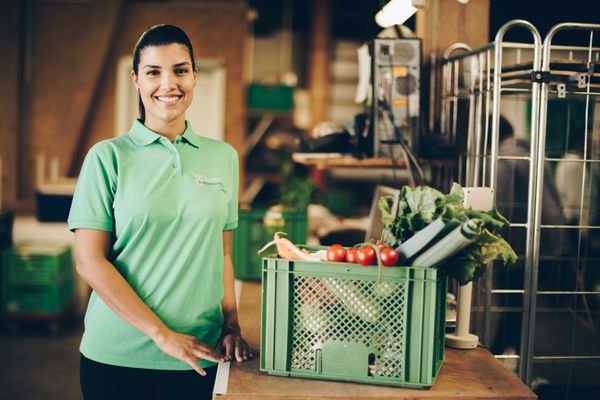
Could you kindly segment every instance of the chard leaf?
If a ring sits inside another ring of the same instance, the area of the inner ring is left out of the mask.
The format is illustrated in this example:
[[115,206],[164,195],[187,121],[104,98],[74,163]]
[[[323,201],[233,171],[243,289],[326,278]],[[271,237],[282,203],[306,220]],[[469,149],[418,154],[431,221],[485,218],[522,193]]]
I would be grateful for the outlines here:
[[500,221],[506,226],[510,225],[510,222],[499,212],[495,206],[489,211],[488,210],[488,214],[496,220]]
[[496,232],[505,227],[509,225],[508,220],[498,212],[495,206],[493,209],[487,212],[484,212],[470,209],[466,211],[469,218],[478,218],[483,220],[486,228],[494,232]]
[[470,257],[470,253],[464,251],[457,255],[452,257],[446,262],[439,266],[444,270],[447,275],[452,277],[458,281],[461,286],[464,285],[472,280],[478,268],[477,262]]
[[382,217],[382,222],[384,226],[392,226],[395,220],[395,216],[392,215],[392,211],[394,200],[393,196],[389,195],[387,196],[383,196],[379,199],[378,203],[378,207],[381,213]]
[[464,199],[464,193],[461,186],[458,183],[454,182],[453,183],[450,192],[450,194],[446,197],[451,196],[457,196],[460,198],[461,204]]

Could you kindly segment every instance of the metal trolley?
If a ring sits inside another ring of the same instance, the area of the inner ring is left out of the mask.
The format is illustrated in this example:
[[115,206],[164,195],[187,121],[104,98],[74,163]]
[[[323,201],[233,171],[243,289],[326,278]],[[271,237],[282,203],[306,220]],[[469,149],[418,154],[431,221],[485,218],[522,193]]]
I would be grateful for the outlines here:
[[[600,48],[594,46],[594,32],[600,30],[600,25],[580,24],[559,24],[550,31],[544,41],[535,27],[524,20],[513,20],[501,27],[493,42],[475,51],[461,43],[452,46],[445,52],[442,64],[441,109],[441,128],[450,141],[462,150],[458,165],[449,178],[467,186],[488,186],[495,189],[497,207],[512,223],[506,237],[519,255],[519,262],[510,268],[491,264],[484,275],[475,285],[472,311],[473,329],[483,344],[533,388],[543,385],[576,397],[579,389],[595,386],[600,368],[600,259],[597,255],[600,249],[600,125],[596,100],[600,92],[600,73],[593,70],[600,64]],[[583,30],[589,33],[583,46],[558,46],[551,43],[558,31]],[[531,35],[532,43],[513,43],[504,41],[504,36],[514,28],[525,28]]]

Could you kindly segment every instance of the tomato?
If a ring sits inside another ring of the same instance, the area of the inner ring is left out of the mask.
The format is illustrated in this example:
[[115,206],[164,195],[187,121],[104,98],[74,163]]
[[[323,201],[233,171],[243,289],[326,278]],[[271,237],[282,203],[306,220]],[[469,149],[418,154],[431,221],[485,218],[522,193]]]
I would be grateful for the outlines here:
[[364,248],[360,248],[355,252],[357,253],[356,257],[359,264],[364,266],[368,266],[372,264],[376,258],[376,254],[374,249],[371,247],[362,247]]
[[350,248],[346,253],[346,257],[345,261],[348,263],[358,263],[357,257],[357,253],[356,249],[352,248]]
[[399,259],[399,255],[397,251],[395,249],[387,247],[382,247],[380,251],[380,255],[381,261],[384,266],[391,266],[396,265]]
[[346,256],[346,252],[344,248],[339,244],[333,244],[328,248],[326,257],[327,261],[334,262],[341,262],[345,261]]

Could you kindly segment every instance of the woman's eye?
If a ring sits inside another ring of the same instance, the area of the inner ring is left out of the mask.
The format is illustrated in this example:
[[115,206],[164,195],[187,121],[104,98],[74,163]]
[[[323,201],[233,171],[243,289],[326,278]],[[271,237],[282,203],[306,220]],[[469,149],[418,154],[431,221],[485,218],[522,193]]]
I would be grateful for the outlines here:
[[154,76],[159,74],[159,72],[155,70],[149,70],[151,71],[147,71],[146,74],[150,76]]
[[177,68],[175,72],[178,74],[184,74],[188,72],[189,72],[189,70],[185,68],[179,68],[178,70]]

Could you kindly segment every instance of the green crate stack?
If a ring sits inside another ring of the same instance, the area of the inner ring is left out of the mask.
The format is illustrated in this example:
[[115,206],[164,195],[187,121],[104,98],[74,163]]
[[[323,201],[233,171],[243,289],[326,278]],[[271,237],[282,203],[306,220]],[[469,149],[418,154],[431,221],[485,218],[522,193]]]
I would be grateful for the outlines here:
[[344,381],[413,388],[426,388],[433,385],[444,359],[445,311],[447,280],[436,268],[404,267],[383,268],[380,281],[377,267],[363,267],[356,264],[301,261],[265,258],[263,262],[262,297],[262,319],[260,369],[274,375]]
[[74,297],[74,280],[72,256],[70,246],[66,245],[47,242],[23,242],[4,250],[2,266],[2,311],[8,314],[33,314],[47,316],[56,316],[66,309]]
[[[257,254],[258,250],[271,240],[276,232],[283,232],[288,233],[285,237],[295,243],[305,243],[308,235],[307,211],[292,211],[272,214],[266,210],[240,210],[238,228],[234,230],[233,240],[232,258],[236,279],[260,281],[262,274],[262,255]],[[269,213],[266,225],[265,217]]]
[[73,280],[66,280],[55,285],[7,285],[4,295],[4,312],[16,314],[22,313],[33,314],[40,314],[52,316],[60,314],[70,303],[73,297],[74,289],[74,284]]

